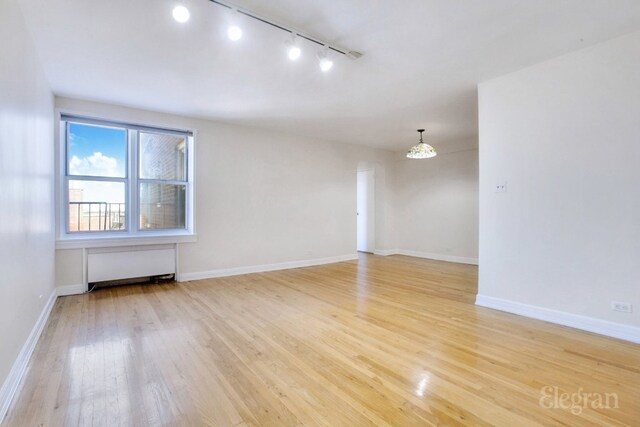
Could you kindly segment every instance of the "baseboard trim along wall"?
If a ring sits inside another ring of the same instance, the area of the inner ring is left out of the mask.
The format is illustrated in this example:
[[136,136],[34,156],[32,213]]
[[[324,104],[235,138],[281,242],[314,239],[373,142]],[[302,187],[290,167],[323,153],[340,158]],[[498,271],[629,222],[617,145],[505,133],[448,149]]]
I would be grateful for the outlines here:
[[640,344],[640,328],[636,327],[569,313],[521,303],[513,301],[482,295],[477,295],[476,301],[476,305],[506,312],[553,323],[607,336],[624,340]]
[[29,335],[0,390],[0,424],[1,424],[8,410],[10,405],[28,365],[28,363],[51,312],[57,298],[57,290],[54,289]]
[[[198,272],[186,273],[179,273],[177,279],[179,281],[190,281],[246,274],[290,269],[328,264],[353,260],[358,259],[357,253],[339,256],[313,259],[261,265],[229,268]],[[478,265],[478,259],[439,254],[428,253],[397,249],[385,250],[375,249],[373,253],[380,256],[401,255],[451,262]],[[85,284],[76,284],[57,287],[57,296],[64,296],[81,294],[87,291]]]
[[430,259],[450,262],[468,264],[474,265],[478,265],[478,258],[471,258],[442,254],[428,253],[409,250],[400,249],[396,252],[401,255]]
[[373,253],[374,255],[385,256],[395,255],[398,254],[398,251],[394,249],[390,250],[374,249]]
[[[327,264],[354,260],[359,258],[357,254],[347,255],[307,260],[295,261],[271,264],[263,265],[240,267],[199,272],[178,274],[177,281],[189,281],[253,273],[273,271]],[[82,294],[87,291],[86,286],[82,284],[76,284],[57,287],[57,296],[65,296]]]
[[56,288],[57,294],[57,296],[65,296],[76,295],[81,294],[87,291],[86,285],[82,284],[79,284],[75,285],[69,285],[58,287]]
[[390,250],[379,250],[377,249],[373,251],[375,255],[385,256],[396,255],[402,255],[420,258],[430,259],[458,263],[478,265],[478,259],[476,258],[463,257],[451,255],[431,253],[400,249]]
[[188,273],[180,273],[178,279],[180,282],[232,276],[245,274],[274,271],[313,266],[349,261],[359,259],[357,254],[346,255],[331,257],[270,264],[220,269],[208,271]]

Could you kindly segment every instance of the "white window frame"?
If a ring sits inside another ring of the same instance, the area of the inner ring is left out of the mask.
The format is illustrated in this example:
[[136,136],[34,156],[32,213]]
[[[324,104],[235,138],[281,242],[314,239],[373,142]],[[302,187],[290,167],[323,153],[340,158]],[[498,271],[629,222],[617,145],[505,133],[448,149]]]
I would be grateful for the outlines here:
[[[128,121],[92,117],[67,111],[57,111],[57,168],[57,189],[56,193],[57,215],[57,233],[56,248],[65,249],[135,245],[192,242],[197,240],[195,230],[195,150],[196,130],[184,130],[169,126],[141,124]],[[127,155],[126,176],[121,178],[67,175],[68,160],[67,131],[67,122],[127,129]],[[125,183],[126,219],[126,230],[92,231],[83,231],[69,232],[68,227],[68,200],[69,196],[68,181],[76,179],[85,180]],[[139,134],[144,131],[159,133],[186,135],[186,182],[155,180],[138,180],[139,164]],[[139,192],[141,182],[149,182],[186,185],[185,229],[143,230],[139,228]]]

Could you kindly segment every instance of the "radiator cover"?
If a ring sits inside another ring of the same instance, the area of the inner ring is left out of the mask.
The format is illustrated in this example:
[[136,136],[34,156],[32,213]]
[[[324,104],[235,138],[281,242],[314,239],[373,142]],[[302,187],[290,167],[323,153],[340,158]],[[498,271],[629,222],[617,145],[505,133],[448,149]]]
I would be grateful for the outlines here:
[[87,250],[87,282],[89,283],[170,274],[176,274],[176,250],[175,245],[153,245],[155,246],[123,247],[93,249]]

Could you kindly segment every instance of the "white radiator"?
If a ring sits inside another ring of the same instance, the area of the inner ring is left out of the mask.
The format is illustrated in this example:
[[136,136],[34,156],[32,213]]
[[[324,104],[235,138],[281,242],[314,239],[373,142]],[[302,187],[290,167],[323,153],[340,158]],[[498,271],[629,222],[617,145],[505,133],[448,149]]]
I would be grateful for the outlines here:
[[153,246],[139,246],[92,249],[87,249],[87,282],[89,283],[170,274],[176,274],[176,245],[155,245]]

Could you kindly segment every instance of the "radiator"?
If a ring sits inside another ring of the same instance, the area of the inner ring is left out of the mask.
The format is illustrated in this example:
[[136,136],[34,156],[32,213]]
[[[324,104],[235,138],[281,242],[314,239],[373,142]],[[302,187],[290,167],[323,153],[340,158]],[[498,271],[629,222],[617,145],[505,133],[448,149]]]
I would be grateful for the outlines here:
[[176,274],[176,245],[155,245],[153,246],[119,247],[94,249],[87,250],[87,283],[126,279],[171,274]]

